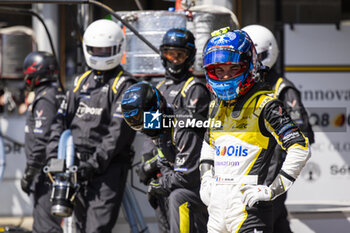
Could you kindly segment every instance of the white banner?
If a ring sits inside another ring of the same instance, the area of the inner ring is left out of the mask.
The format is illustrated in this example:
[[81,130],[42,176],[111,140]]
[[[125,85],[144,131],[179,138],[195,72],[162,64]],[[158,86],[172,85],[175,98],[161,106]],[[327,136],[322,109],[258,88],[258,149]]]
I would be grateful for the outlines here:
[[[330,72],[317,72],[311,69],[303,72],[286,72],[285,76],[297,86],[301,93],[303,102],[309,113],[315,134],[315,142],[312,146],[312,156],[303,171],[300,177],[290,191],[288,197],[288,203],[313,203],[317,202],[326,204],[337,203],[350,203],[350,97],[350,72]],[[286,67],[290,66],[327,67],[350,66],[350,46],[346,46],[350,37],[350,27],[341,26],[339,31],[334,25],[294,25],[294,31],[289,26],[285,26],[285,57]]]

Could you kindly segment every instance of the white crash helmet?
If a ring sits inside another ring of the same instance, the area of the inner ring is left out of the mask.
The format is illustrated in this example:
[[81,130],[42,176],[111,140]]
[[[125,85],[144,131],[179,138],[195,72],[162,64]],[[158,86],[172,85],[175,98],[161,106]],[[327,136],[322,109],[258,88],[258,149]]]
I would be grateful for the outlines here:
[[254,43],[259,59],[262,63],[264,66],[268,66],[270,69],[274,65],[277,59],[279,51],[277,43],[275,38],[272,32],[267,28],[263,26],[259,25],[250,25],[243,28],[241,29],[246,32],[247,32],[250,37]]
[[85,58],[87,65],[93,69],[102,71],[107,70],[113,69],[121,63],[122,57],[125,50],[125,37],[120,26],[116,23],[110,20],[101,19],[91,23],[86,29],[83,38],[83,49]]

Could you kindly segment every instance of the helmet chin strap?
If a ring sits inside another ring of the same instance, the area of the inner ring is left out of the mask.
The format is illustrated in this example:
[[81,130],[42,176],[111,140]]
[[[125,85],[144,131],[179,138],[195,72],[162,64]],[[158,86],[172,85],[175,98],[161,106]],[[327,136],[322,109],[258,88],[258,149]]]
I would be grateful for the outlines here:
[[[181,68],[178,69],[178,72],[177,72],[167,65],[166,70],[166,77],[167,77],[175,81],[181,81],[186,78],[186,73],[190,72],[186,69],[186,65],[185,65]],[[168,60],[167,63],[170,63]]]
[[180,73],[176,74],[170,73],[167,69],[166,72],[166,77],[171,79],[175,81],[175,82],[179,82],[185,79],[186,77],[186,75],[184,75],[188,72],[183,72],[181,71]]

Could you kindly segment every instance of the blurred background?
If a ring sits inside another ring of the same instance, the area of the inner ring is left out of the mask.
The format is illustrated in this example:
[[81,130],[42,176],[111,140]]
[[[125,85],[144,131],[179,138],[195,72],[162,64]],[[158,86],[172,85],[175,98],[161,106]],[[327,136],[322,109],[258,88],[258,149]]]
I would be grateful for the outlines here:
[[[300,91],[304,104],[308,111],[315,135],[316,142],[312,146],[312,156],[300,177],[288,194],[287,204],[291,219],[291,227],[294,232],[309,233],[349,232],[350,224],[350,66],[350,0],[342,0],[186,0],[143,0],[121,1],[106,0],[97,2],[106,5],[115,12],[153,45],[158,48],[163,34],[171,27],[186,27],[196,35],[197,54],[194,70],[198,76],[204,78],[201,66],[201,50],[211,31],[228,25],[234,28],[240,28],[252,24],[260,24],[267,27],[274,33],[280,48],[280,53],[276,66],[277,72],[293,81]],[[93,1],[49,1],[4,1],[0,2],[0,207],[0,226],[11,225],[30,229],[32,201],[20,188],[19,182],[25,166],[24,141],[25,110],[32,97],[25,92],[22,69],[24,57],[31,51],[42,50],[54,53],[60,65],[60,79],[63,86],[70,88],[76,75],[87,69],[81,46],[84,29],[94,20],[102,18],[109,18],[123,25],[116,17]],[[157,53],[136,36],[129,27],[124,27],[127,40],[127,49],[123,62],[126,69],[141,80],[145,79],[150,80],[159,78],[164,71]],[[140,159],[137,152],[129,181],[151,233],[157,231],[153,209],[149,206],[144,192],[146,187],[139,182],[135,170]],[[129,226],[123,212],[115,228],[115,232],[129,232]],[[134,144],[138,153],[143,136],[138,134]]]

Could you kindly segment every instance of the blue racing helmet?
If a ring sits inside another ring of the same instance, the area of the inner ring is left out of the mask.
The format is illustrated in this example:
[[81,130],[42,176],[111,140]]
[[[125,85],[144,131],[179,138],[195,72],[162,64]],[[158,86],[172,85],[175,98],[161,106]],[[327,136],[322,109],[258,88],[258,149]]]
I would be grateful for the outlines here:
[[[246,32],[239,30],[225,30],[221,29],[211,34],[214,36],[209,39],[207,43],[204,47],[203,55],[204,59],[203,67],[205,70],[206,79],[210,89],[220,99],[226,101],[232,100],[246,93],[254,84],[254,80],[258,65],[256,51],[252,41]],[[235,75],[227,79],[219,79],[215,73],[215,67],[224,64],[238,64],[242,67]]]

